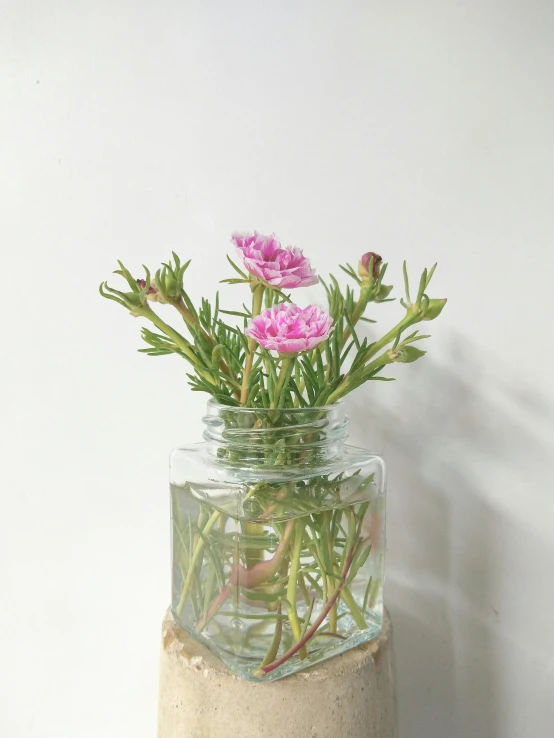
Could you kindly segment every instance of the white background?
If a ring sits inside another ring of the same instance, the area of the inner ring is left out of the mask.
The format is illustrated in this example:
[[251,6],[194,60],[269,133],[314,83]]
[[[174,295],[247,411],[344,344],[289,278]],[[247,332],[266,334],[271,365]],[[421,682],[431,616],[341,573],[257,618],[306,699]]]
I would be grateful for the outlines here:
[[[390,467],[388,601],[395,625],[401,738],[536,738],[552,734],[554,681],[554,494],[553,283],[554,261],[554,4],[548,0],[454,2],[291,0],[287,2],[0,0],[0,247],[2,254],[0,592],[0,734],[6,738],[151,738],[155,731],[159,628],[169,597],[168,449],[200,438],[203,396],[189,394],[178,358],[149,359],[137,353],[139,323],[97,295],[97,286],[121,259],[134,271],[167,259],[172,248],[193,261],[187,285],[195,299],[215,293],[231,231],[257,228],[302,247],[322,274],[370,249],[382,254],[399,289],[402,258],[416,271],[439,260],[432,296],[450,298],[422,362],[397,369],[398,383],[367,385],[350,406],[353,441],[384,453]],[[392,303],[378,309],[386,328],[402,311]],[[227,304],[239,298],[235,288],[222,292]],[[299,301],[323,299],[313,287]]]

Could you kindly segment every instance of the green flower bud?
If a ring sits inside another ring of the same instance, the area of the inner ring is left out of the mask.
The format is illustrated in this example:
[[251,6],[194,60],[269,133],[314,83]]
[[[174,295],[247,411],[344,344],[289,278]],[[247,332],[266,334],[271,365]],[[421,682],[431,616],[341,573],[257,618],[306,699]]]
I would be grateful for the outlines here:
[[182,274],[179,275],[173,268],[171,264],[165,266],[156,273],[155,284],[159,291],[159,295],[156,301],[163,302],[175,302],[181,298],[182,286]]
[[423,320],[432,320],[438,317],[441,313],[448,299],[444,298],[442,299],[430,299],[424,309]]
[[391,357],[395,362],[402,363],[412,363],[425,355],[426,351],[419,349],[411,344],[406,346],[400,347],[395,350],[391,351]]
[[375,299],[376,302],[381,302],[385,300],[393,289],[393,285],[387,285],[381,284]]

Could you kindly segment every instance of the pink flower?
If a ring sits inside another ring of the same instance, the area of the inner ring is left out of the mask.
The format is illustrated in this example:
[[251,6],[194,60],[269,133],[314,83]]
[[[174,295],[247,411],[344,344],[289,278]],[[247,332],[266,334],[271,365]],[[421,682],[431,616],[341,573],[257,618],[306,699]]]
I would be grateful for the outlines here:
[[324,311],[317,307],[311,305],[303,309],[293,304],[281,303],[263,311],[260,315],[252,319],[245,333],[256,340],[260,345],[269,350],[275,350],[282,354],[289,353],[297,353],[310,350],[328,338],[331,326],[331,317]]
[[310,262],[303,254],[301,249],[294,247],[282,247],[279,241],[274,235],[266,236],[254,232],[253,234],[233,234],[232,239],[240,253],[245,266],[248,272],[271,286],[282,289],[313,285],[319,281],[315,273],[311,267]]

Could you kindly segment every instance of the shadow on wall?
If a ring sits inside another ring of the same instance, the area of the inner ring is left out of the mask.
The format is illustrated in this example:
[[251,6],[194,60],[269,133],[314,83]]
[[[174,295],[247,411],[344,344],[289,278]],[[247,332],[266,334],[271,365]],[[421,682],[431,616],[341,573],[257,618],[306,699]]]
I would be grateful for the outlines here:
[[[400,367],[394,408],[368,400],[369,405],[353,404],[348,408],[353,442],[374,448],[384,455],[389,469],[388,500],[388,553],[386,599],[394,623],[398,678],[400,734],[404,738],[505,738],[506,718],[502,653],[507,641],[503,632],[500,589],[512,586],[505,556],[506,538],[531,534],[509,528],[513,525],[480,483],[479,463],[515,465],[515,454],[537,453],[536,444],[517,423],[518,409],[527,413],[544,412],[540,402],[486,381],[471,348],[457,339],[450,349],[451,364],[435,365],[430,357],[409,368]],[[381,397],[380,385],[372,385],[365,396]],[[401,377],[401,368],[411,372],[411,378]],[[516,405],[513,415],[506,407]]]

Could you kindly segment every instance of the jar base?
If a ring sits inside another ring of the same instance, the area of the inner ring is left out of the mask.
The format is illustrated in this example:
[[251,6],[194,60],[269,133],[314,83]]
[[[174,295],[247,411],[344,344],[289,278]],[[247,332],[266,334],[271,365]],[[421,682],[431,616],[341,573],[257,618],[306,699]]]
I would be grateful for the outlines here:
[[[182,628],[189,636],[203,645],[224,664],[243,679],[254,682],[265,682],[278,680],[339,655],[379,637],[382,627],[382,619],[369,620],[366,628],[360,630],[352,620],[350,629],[346,623],[350,636],[323,636],[313,639],[304,659],[296,655],[280,666],[266,674],[261,674],[259,668],[263,655],[255,654],[251,645],[241,653],[231,649],[230,645],[226,647],[217,637],[206,635],[206,631],[199,633],[172,610],[171,614],[176,626]],[[283,639],[289,648],[294,643],[290,630]],[[240,642],[240,622],[237,618],[237,628]],[[288,630],[288,623],[284,628]]]

